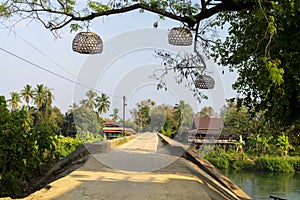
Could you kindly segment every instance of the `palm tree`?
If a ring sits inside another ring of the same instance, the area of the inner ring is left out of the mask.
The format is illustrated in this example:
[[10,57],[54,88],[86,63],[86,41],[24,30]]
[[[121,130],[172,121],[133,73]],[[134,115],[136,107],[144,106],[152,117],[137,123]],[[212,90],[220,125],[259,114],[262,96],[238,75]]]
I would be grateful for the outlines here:
[[86,92],[87,99],[82,101],[83,105],[84,105],[91,110],[94,110],[96,106],[96,102],[95,101],[98,96],[97,93],[92,90],[88,90],[90,91]]
[[85,99],[81,99],[80,101],[80,105],[83,106],[87,107],[87,101],[89,100]]
[[190,105],[186,103],[182,100],[180,100],[179,104],[175,104],[174,109],[174,116],[176,120],[177,120],[179,124],[178,125],[179,127],[177,128],[181,129],[178,131],[181,132],[187,129],[191,128],[193,122],[193,118],[194,114],[192,109]]
[[72,111],[73,111],[78,108],[78,105],[77,104],[73,102],[72,105],[69,106],[69,110]]
[[179,104],[175,104],[174,108],[174,112],[177,118],[178,117],[180,120],[180,117],[181,119],[185,108],[185,102],[182,100],[180,100]]
[[21,110],[21,113],[23,117],[22,116],[23,123],[22,121],[22,125],[26,131],[30,131],[31,130],[34,123],[34,119],[33,114],[34,110],[32,109],[28,109],[27,107],[23,106]]
[[116,121],[120,119],[120,116],[118,115],[119,109],[115,108],[114,107],[113,112],[114,113],[110,114],[110,117],[112,117],[112,120],[116,122]]
[[34,103],[37,107],[39,111],[42,111],[44,113],[50,108],[53,101],[54,97],[50,89],[42,84],[37,84],[36,88],[34,90]]
[[38,108],[40,111],[45,105],[45,104],[47,97],[47,88],[42,84],[37,84],[36,88],[34,90],[34,103]]
[[20,103],[22,102],[19,93],[15,92],[11,92],[10,95],[11,95],[11,99],[8,99],[9,106],[10,106],[12,111],[13,111],[21,107]]
[[50,89],[46,87],[46,102],[45,103],[48,108],[50,108],[54,99],[54,96]]
[[101,98],[99,95],[96,99],[96,107],[99,114],[105,113],[109,110],[110,104],[109,97],[105,94],[102,93]]
[[27,105],[28,108],[28,106],[30,101],[33,97],[34,96],[34,92],[31,85],[27,84],[28,85],[24,86],[24,90],[23,88],[20,93],[22,98],[24,99]]
[[198,114],[199,114],[199,117],[207,118],[216,117],[217,115],[217,113],[215,113],[213,108],[210,106],[204,106]]

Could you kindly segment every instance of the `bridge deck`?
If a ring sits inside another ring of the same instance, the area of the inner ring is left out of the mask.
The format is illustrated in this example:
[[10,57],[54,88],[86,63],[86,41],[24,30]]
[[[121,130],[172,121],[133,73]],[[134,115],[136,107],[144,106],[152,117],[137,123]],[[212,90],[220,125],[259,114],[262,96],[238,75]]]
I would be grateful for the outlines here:
[[170,199],[174,200],[185,199],[203,199],[207,200],[214,199],[227,199],[223,195],[218,193],[215,188],[210,185],[204,180],[200,179],[192,173],[193,164],[182,158],[165,154],[158,153],[157,149],[159,142],[157,134],[153,133],[145,133],[125,144],[108,152],[89,155],[89,158],[83,166],[66,176],[51,183],[50,188],[40,190],[24,199],[59,199],[68,200],[101,199],[110,200],[125,199],[138,200],[143,199],[147,200],[154,199]]

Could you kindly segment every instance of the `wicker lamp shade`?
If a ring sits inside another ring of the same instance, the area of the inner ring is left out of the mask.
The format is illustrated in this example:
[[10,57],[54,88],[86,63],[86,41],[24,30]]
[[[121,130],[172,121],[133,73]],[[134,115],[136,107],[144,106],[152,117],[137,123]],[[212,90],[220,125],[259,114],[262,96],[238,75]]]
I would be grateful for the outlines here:
[[211,76],[205,75],[200,75],[195,81],[194,83],[196,87],[196,88],[203,89],[213,89],[215,85],[215,81],[214,80]]
[[171,44],[177,46],[188,46],[192,45],[193,39],[191,31],[189,29],[182,27],[174,27],[176,28],[172,28],[168,35],[168,40],[170,45]]
[[73,51],[83,54],[97,54],[102,52],[103,50],[103,43],[100,37],[100,36],[95,33],[91,32],[79,32],[75,37],[73,41],[72,46]]

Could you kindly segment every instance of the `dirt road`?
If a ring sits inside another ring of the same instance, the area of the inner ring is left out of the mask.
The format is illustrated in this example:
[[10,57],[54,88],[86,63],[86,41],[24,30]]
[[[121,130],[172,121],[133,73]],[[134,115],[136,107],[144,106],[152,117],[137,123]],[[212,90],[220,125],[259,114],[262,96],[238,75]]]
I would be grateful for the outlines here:
[[64,177],[51,183],[47,189],[43,189],[25,198],[26,200],[33,199],[39,200],[44,199],[81,200],[87,199],[116,200],[121,199],[142,200],[140,199],[151,200],[170,199],[174,200],[191,199],[196,199],[211,200],[210,190],[205,182],[192,174],[190,169],[191,165],[189,162],[182,158],[157,153],[158,137],[155,133],[145,133],[126,144],[109,152],[90,155],[88,160],[83,166]]

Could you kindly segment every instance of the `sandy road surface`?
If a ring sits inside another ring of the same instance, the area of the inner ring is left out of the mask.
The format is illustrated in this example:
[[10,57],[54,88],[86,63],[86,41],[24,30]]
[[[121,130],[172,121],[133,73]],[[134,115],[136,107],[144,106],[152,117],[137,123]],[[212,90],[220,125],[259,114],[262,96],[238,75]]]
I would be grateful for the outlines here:
[[126,199],[139,200],[143,199],[148,200],[153,199],[157,200],[164,199],[176,200],[189,199],[197,199],[210,200],[206,184],[202,180],[191,174],[188,161],[168,155],[156,153],[158,141],[158,136],[154,133],[146,133],[122,146],[109,152],[90,155],[88,160],[83,166],[64,177],[49,184],[49,189],[43,189],[25,198],[26,200],[33,199],[56,199],[69,200],[100,199],[111,200]]

